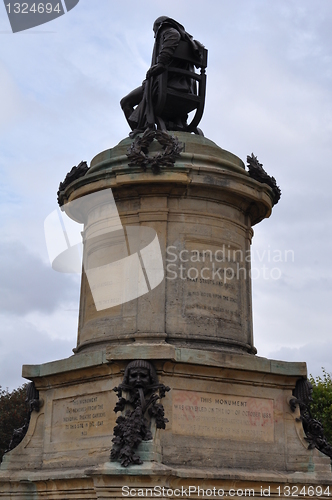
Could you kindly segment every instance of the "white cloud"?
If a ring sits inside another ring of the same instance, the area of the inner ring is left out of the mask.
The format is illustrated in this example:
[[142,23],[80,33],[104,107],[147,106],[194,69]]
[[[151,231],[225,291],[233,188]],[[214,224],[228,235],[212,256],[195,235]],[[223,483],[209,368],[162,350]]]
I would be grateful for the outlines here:
[[0,105],[1,109],[0,120],[0,131],[5,128],[11,125],[20,115],[21,101],[18,89],[17,89],[14,81],[6,67],[0,63],[0,76],[1,82]]
[[[11,390],[23,384],[27,381],[21,377],[22,367],[23,364],[40,364],[59,359],[67,358],[72,355],[72,348],[75,347],[75,339],[76,337],[72,322],[68,324],[68,338],[52,338],[44,331],[22,317],[9,317],[3,314],[0,317],[1,326],[0,347],[0,374],[1,386],[4,388],[8,387]],[[51,327],[51,320],[49,324]]]
[[0,272],[1,276],[0,295],[1,311],[18,315],[25,315],[29,313],[38,311],[50,313],[53,312],[63,304],[68,303],[77,302],[78,282],[70,275],[55,273],[50,266],[45,264],[36,256],[32,254],[19,242],[14,242],[8,243],[2,242],[0,249]]
[[302,346],[296,347],[298,348],[283,347],[275,351],[268,351],[267,356],[271,358],[286,361],[297,362],[306,361],[307,365],[308,376],[312,375],[315,378],[322,375],[322,367],[329,373],[332,373],[332,363],[330,353],[330,342],[315,342],[313,339],[312,341]]

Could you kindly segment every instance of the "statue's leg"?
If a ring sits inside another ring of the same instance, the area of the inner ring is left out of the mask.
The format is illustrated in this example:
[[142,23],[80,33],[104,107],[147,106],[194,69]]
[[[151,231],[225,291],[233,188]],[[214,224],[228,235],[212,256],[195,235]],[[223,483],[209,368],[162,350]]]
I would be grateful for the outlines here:
[[132,130],[138,125],[134,121],[130,120],[130,118],[134,111],[134,107],[138,105],[142,101],[143,97],[144,90],[142,85],[131,92],[120,101],[120,105]]

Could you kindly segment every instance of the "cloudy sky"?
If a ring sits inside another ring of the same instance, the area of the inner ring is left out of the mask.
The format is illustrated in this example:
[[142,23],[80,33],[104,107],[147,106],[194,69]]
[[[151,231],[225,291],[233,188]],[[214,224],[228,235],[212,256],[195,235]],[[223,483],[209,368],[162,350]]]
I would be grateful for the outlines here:
[[149,66],[153,42],[152,22],[162,14],[175,18],[209,49],[208,84],[205,114],[200,125],[207,137],[244,160],[253,151],[282,188],[282,197],[271,217],[256,227],[252,250],[256,278],[253,282],[254,338],[259,355],[283,360],[307,362],[309,374],[320,375],[322,366],[332,373],[331,325],[332,321],[332,273],[331,202],[332,168],[332,1],[328,0],[159,0],[81,0],[76,8],[56,20],[25,32],[12,34],[4,5],[0,4],[0,194],[1,225],[0,256],[0,385],[12,389],[22,384],[21,365],[41,363],[70,356],[76,344],[79,289],[79,277],[55,273],[49,263],[43,234],[43,221],[56,207],[56,194],[58,186],[72,166],[83,160],[90,161],[98,152],[116,145],[129,131],[119,105],[120,98],[141,83]]

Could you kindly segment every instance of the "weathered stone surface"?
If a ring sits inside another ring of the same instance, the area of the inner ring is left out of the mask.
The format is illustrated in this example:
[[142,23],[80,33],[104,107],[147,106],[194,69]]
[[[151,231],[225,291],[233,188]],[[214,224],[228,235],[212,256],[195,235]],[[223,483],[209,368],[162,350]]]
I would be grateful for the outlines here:
[[[69,442],[76,441],[81,447],[85,440],[92,437],[107,436],[112,433],[115,423],[115,418],[111,418],[114,402],[108,391],[104,391],[97,393],[95,392],[81,396],[77,396],[57,399],[53,400],[52,407],[52,423],[50,435],[50,442],[54,443]],[[87,389],[85,386],[81,389]]]
[[188,436],[220,438],[239,441],[274,442],[274,408],[272,399],[252,398],[227,394],[216,394],[209,392],[187,391],[177,391],[172,391],[173,404],[172,413],[173,433]]

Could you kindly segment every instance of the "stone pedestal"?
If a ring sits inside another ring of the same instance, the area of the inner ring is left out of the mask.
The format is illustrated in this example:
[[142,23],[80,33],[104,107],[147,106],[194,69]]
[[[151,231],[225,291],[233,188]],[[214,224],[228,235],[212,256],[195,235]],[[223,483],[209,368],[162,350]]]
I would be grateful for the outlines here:
[[[158,174],[128,165],[126,153],[132,140],[128,139],[93,159],[89,172],[66,187],[64,208],[70,217],[84,224],[84,262],[77,347],[73,356],[65,360],[23,368],[23,376],[34,381],[43,402],[40,412],[33,412],[27,435],[15,449],[5,455],[0,472],[0,499],[104,499],[129,497],[129,488],[145,498],[158,496],[159,488],[165,488],[164,496],[185,496],[204,497],[241,496],[236,490],[251,490],[250,496],[288,497],[289,488],[302,488],[302,498],[313,497],[310,487],[332,488],[330,460],[316,450],[308,450],[298,410],[291,412],[289,401],[297,380],[306,377],[306,363],[287,363],[258,357],[253,343],[250,268],[250,246],[253,225],[271,214],[271,188],[250,178],[241,160],[202,137],[178,133],[185,149],[173,167],[162,167]],[[138,451],[144,464],[125,468],[109,459],[116,416],[113,410],[117,398],[112,389],[121,383],[126,366],[132,359],[146,359],[154,364],[160,382],[172,388],[162,400],[168,422],[165,430],[152,429],[153,439],[142,443]],[[133,281],[127,267],[119,264],[123,259],[138,272],[136,296],[127,301],[126,280]],[[117,283],[121,293],[111,296],[116,305],[110,306],[108,293]],[[152,156],[162,149],[155,140],[148,153]],[[160,273],[157,253],[163,263],[164,277]],[[145,250],[152,244],[155,252]]]
[[[143,173],[141,167],[129,167],[126,153],[132,140],[126,138],[117,146],[100,154],[92,160],[90,169],[86,175],[70,185],[66,191],[68,204],[64,207],[69,216],[85,224],[85,254],[102,266],[108,261],[105,248],[117,245],[118,259],[123,251],[120,239],[115,240],[114,231],[107,233],[106,228],[115,224],[119,230],[118,221],[111,222],[110,210],[103,210],[108,190],[112,191],[124,229],[150,227],[157,233],[164,263],[165,279],[153,292],[123,304],[98,311],[85,273],[83,274],[77,352],[93,348],[101,344],[126,344],[133,341],[156,342],[164,341],[173,345],[193,348],[255,353],[252,334],[250,260],[251,227],[271,213],[271,188],[250,178],[239,158],[217,146],[206,138],[184,133],[176,133],[185,150],[173,167],[164,168],[156,175],[151,170]],[[86,196],[88,209],[77,210],[75,203]],[[150,148],[152,155],[162,148],[156,143]],[[100,239],[96,250],[96,233]]]

